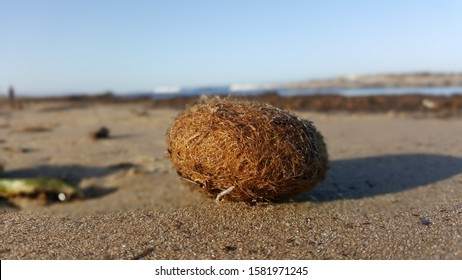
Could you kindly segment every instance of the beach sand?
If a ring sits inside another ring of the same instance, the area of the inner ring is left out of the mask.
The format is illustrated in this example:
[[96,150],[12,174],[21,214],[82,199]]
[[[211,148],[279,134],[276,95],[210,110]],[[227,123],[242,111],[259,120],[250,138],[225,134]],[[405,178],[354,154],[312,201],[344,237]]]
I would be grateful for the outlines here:
[[[0,259],[462,259],[462,117],[440,119],[407,113],[325,113],[295,112],[298,116],[312,120],[325,137],[328,147],[331,168],[326,179],[311,192],[279,203],[259,203],[255,205],[232,202],[216,203],[214,199],[181,184],[166,155],[165,136],[167,130],[180,110],[154,107],[144,103],[111,104],[89,104],[60,101],[25,104],[21,110],[10,110],[5,106],[0,109],[0,164],[5,165],[1,178],[50,177],[63,179],[82,188],[86,199],[45,204],[36,200],[26,199],[15,200],[15,207],[6,200],[0,201]],[[104,126],[110,130],[110,139],[92,140],[88,134]]]

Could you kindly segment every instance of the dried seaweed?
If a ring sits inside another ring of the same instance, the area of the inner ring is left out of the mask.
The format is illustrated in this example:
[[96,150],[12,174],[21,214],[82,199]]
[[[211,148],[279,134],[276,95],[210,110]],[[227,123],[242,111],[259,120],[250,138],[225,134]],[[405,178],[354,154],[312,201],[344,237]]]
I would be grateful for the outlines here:
[[214,196],[228,200],[247,201],[271,201],[281,197],[301,193],[309,190],[319,181],[324,179],[328,165],[327,149],[322,136],[310,121],[302,120],[285,111],[269,105],[262,105],[231,99],[210,98],[201,100],[199,104],[190,107],[177,117],[167,134],[167,144],[169,156],[180,177],[192,182]]

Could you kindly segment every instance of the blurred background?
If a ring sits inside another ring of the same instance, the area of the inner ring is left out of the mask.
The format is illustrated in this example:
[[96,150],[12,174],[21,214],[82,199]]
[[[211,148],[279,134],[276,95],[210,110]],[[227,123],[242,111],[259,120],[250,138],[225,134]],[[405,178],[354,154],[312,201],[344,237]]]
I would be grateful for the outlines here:
[[[462,38],[459,31],[462,26],[462,2],[457,0],[411,1],[214,1],[208,0],[186,1],[116,1],[0,0],[0,96],[6,96],[13,86],[17,95],[37,97],[76,94],[93,94],[108,93],[122,95],[151,94],[155,96],[166,94],[241,93],[245,94],[273,91],[283,95],[294,95],[320,93],[336,93],[348,95],[389,94],[416,92],[447,95],[461,92],[462,78]],[[403,92],[395,88],[414,88]]]

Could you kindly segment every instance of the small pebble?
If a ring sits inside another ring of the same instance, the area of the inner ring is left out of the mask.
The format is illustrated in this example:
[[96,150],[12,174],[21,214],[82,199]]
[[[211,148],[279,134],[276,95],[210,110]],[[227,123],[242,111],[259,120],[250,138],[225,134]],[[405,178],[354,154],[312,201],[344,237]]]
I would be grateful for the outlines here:
[[432,224],[432,223],[429,219],[422,217],[420,218],[420,222],[423,226],[424,225],[428,226]]
[[229,246],[225,246],[223,250],[227,252],[229,252],[237,250],[237,247],[236,246],[228,245]]
[[109,129],[105,127],[101,127],[101,128],[95,131],[90,133],[89,135],[92,140],[106,139],[109,138],[110,133]]

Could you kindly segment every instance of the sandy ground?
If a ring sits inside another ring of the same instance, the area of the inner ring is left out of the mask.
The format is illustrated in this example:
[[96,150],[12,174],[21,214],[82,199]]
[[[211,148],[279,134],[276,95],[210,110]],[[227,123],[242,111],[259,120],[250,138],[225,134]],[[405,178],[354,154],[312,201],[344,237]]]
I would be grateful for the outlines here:
[[[335,114],[297,112],[299,116],[312,120],[326,138],[331,164],[327,179],[310,193],[279,203],[260,203],[256,205],[227,202],[217,203],[212,199],[181,184],[165,153],[165,132],[179,111],[171,109],[155,109],[142,104],[107,105],[101,104],[79,104],[52,102],[26,105],[22,110],[0,109],[0,164],[4,164],[3,178],[44,177],[62,178],[82,188],[88,198],[69,202],[44,204],[30,199],[14,200],[16,207],[5,200],[0,201],[0,259],[462,259],[462,118],[437,119],[395,114]],[[110,129],[111,139],[90,141],[88,134],[104,125]]]

